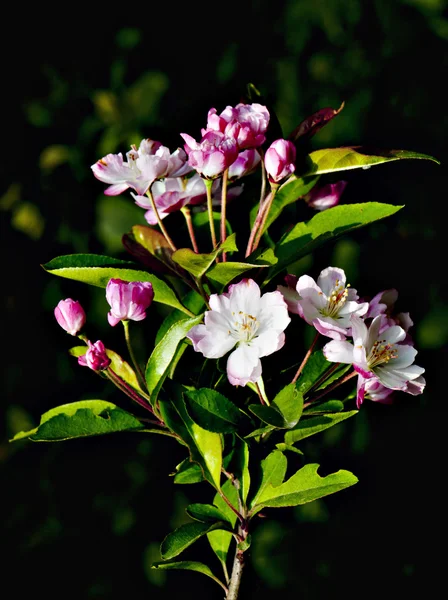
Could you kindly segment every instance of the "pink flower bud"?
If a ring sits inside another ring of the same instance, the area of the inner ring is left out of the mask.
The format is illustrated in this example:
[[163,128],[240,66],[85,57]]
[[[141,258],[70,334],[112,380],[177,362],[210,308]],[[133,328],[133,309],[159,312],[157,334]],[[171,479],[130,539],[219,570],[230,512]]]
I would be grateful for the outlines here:
[[207,129],[202,131],[203,136],[209,130],[217,131],[235,139],[240,150],[250,148],[260,147],[264,142],[266,138],[265,134],[269,123],[270,117],[269,112],[266,107],[257,103],[249,104],[244,104],[240,103],[234,107],[228,106],[218,117],[216,109],[212,108],[208,114]]
[[187,134],[181,134],[186,143],[184,147],[189,159],[189,165],[195,169],[201,176],[207,179],[214,179],[222,175],[227,168],[237,159],[238,153],[238,148],[235,140],[219,132],[211,131],[207,131],[199,143]]
[[146,310],[150,305],[154,296],[153,288],[151,282],[128,282],[117,279],[111,279],[106,286],[106,298],[112,310],[108,313],[108,321],[111,326],[116,326],[120,320],[127,320],[140,321],[146,318]]
[[112,360],[107,356],[106,349],[103,343],[98,340],[94,345],[88,340],[88,349],[86,354],[78,357],[78,364],[88,367],[93,370],[96,371],[104,370],[108,368]]
[[309,206],[319,211],[334,207],[338,204],[341,196],[347,184],[345,180],[321,186],[317,185],[304,197]]
[[73,336],[76,336],[78,332],[82,329],[86,321],[86,315],[80,303],[69,298],[60,301],[54,310],[54,315],[59,325],[68,333]]
[[285,178],[292,174],[295,170],[296,150],[294,144],[288,140],[278,139],[272,143],[266,152],[265,157],[265,167],[268,174],[269,180],[272,183],[278,183]]

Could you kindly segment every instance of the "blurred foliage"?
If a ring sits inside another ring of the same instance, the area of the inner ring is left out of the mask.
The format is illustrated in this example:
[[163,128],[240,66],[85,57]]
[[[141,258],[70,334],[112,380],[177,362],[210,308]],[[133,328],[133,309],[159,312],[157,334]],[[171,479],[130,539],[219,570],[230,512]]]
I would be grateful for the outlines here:
[[[128,259],[119,238],[134,223],[144,223],[143,213],[127,195],[107,199],[88,167],[107,152],[123,152],[146,136],[174,148],[181,143],[180,132],[198,135],[210,106],[219,110],[242,99],[248,82],[253,82],[276,112],[286,135],[306,116],[323,106],[346,107],[313,141],[313,148],[351,144],[418,150],[438,157],[443,164],[404,162],[343,174],[348,183],[343,202],[380,201],[407,205],[396,217],[343,239],[296,263],[294,272],[315,275],[330,263],[345,268],[353,286],[366,297],[393,286],[399,290],[399,310],[411,312],[421,365],[425,367],[428,386],[423,397],[399,397],[391,407],[366,403],[359,416],[304,444],[307,460],[318,460],[328,472],[346,467],[361,478],[357,487],[301,509],[284,509],[271,521],[268,509],[253,537],[252,563],[243,582],[242,597],[269,598],[274,589],[314,600],[339,589],[345,598],[381,595],[437,589],[436,573],[431,562],[432,530],[441,533],[442,498],[420,491],[422,473],[428,482],[443,468],[441,431],[448,322],[444,272],[445,226],[439,212],[448,186],[446,175],[448,121],[442,88],[447,70],[448,13],[446,0],[289,0],[282,5],[272,0],[257,0],[223,8],[218,24],[205,4],[167,15],[166,6],[154,7],[144,19],[110,13],[109,20],[67,14],[71,27],[55,26],[41,13],[20,24],[20,36],[9,26],[2,39],[9,53],[20,44],[23,51],[4,64],[4,144],[9,146],[1,165],[0,216],[4,261],[2,305],[6,346],[2,367],[3,410],[0,464],[4,505],[1,534],[9,565],[3,586],[27,594],[43,588],[48,599],[59,597],[64,587],[79,598],[118,598],[124,596],[167,598],[182,591],[183,598],[198,598],[198,574],[150,571],[149,563],[160,558],[157,547],[170,527],[183,523],[185,504],[203,500],[201,484],[179,491],[168,476],[184,455],[172,441],[127,434],[53,445],[7,444],[14,432],[33,426],[40,414],[60,403],[98,397],[130,408],[115,391],[65,353],[71,342],[55,323],[51,310],[62,296],[80,299],[90,317],[88,330],[124,355],[124,344],[108,326],[103,292],[68,281],[55,281],[38,266],[57,255],[81,252],[105,253]],[[164,315],[155,309],[136,334],[142,355]],[[200,597],[213,598],[215,583],[200,580]],[[295,321],[297,339],[311,342],[305,324]],[[304,217],[300,207],[290,206],[286,213],[291,222]],[[200,542],[190,558],[202,561],[208,548]],[[341,573],[350,574],[351,585],[341,584]],[[230,217],[238,221],[238,207],[232,206]],[[51,583],[44,578],[50,567],[54,573]]]

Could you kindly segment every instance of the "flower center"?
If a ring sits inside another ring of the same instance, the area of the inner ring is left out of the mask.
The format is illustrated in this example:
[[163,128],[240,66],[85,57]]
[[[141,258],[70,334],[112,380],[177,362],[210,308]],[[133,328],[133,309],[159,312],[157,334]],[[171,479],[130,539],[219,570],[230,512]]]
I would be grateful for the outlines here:
[[323,316],[334,318],[337,317],[338,313],[344,305],[347,299],[348,295],[348,289],[351,285],[349,283],[345,288],[338,279],[336,279],[334,288],[333,288],[328,297],[327,306],[320,311]]
[[373,345],[369,354],[367,357],[367,361],[368,367],[372,370],[376,367],[384,363],[388,363],[390,360],[398,357],[398,350],[396,349],[394,344],[386,344],[384,340],[377,340]]
[[232,324],[234,336],[240,341],[245,342],[250,342],[257,333],[259,328],[260,324],[256,317],[252,315],[240,311],[236,313],[232,311],[232,315],[235,319]]

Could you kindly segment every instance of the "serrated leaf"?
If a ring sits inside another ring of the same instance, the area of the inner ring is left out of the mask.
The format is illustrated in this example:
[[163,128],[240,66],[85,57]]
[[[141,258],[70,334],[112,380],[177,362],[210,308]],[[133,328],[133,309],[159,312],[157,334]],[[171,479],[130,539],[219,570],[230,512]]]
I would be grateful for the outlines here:
[[214,263],[217,257],[223,252],[233,252],[237,251],[235,240],[236,234],[232,234],[210,254],[199,254],[188,248],[182,248],[173,253],[172,260],[198,279],[202,278],[208,270]]
[[164,570],[188,570],[198,572],[203,574],[211,578],[223,588],[226,593],[227,589],[223,583],[216,577],[208,566],[200,562],[194,561],[173,561],[171,562],[157,562],[152,564],[151,568],[155,569]]
[[149,394],[151,398],[151,403],[154,405],[157,400],[158,394],[168,373],[169,368],[176,354],[179,345],[184,339],[191,328],[199,323],[202,319],[202,315],[188,319],[184,319],[173,324],[154,349],[147,363],[145,375]]
[[188,506],[186,510],[187,514],[192,518],[198,521],[206,523],[220,521],[227,521],[226,517],[216,506],[208,504],[195,503]]
[[128,282],[151,282],[154,292],[154,301],[174,307],[191,316],[191,312],[182,305],[175,293],[168,285],[153,274],[141,270],[134,263],[100,255],[90,254],[73,254],[56,258],[41,266],[49,273],[62,277],[82,282],[99,287],[106,288],[107,284],[111,278],[118,278]]
[[350,146],[346,147],[334,148],[316,150],[308,155],[308,162],[306,170],[302,175],[318,175],[340,171],[359,168],[368,168],[375,165],[398,160],[407,159],[420,159],[429,160],[439,164],[441,163],[435,158],[429,155],[412,151],[400,150],[388,150],[358,146]]
[[207,430],[219,433],[231,433],[236,431],[242,419],[242,413],[233,403],[220,393],[208,388],[200,388],[200,389],[186,391],[184,394],[188,400],[188,404],[189,412],[194,421]]
[[358,410],[332,414],[330,413],[325,415],[303,419],[298,423],[294,429],[290,430],[285,433],[285,443],[289,444],[293,444],[303,439],[327,429],[351,417],[358,413]]
[[177,556],[192,544],[203,536],[212,531],[219,529],[228,530],[229,526],[226,522],[208,523],[195,522],[185,524],[166,536],[161,545],[161,555],[164,560],[168,560]]
[[198,483],[204,481],[203,473],[200,467],[197,463],[193,463],[188,459],[186,459],[176,466],[176,472],[174,476],[174,482],[178,484],[189,484]]
[[250,405],[249,410],[264,422],[274,427],[290,429],[296,425],[300,418],[303,408],[303,396],[294,383],[288,385],[279,392],[270,406],[258,405]]
[[340,205],[318,213],[310,221],[298,223],[288,232],[284,235],[276,245],[274,251],[278,259],[277,264],[270,268],[264,283],[268,282],[290,264],[313,251],[327,241],[335,239],[343,234],[392,215],[403,207],[374,202],[360,204]]
[[256,492],[249,505],[250,508],[256,506],[260,497],[264,492],[268,485],[276,487],[282,484],[286,473],[287,465],[287,460],[283,453],[279,450],[273,450],[260,464],[261,473],[259,486],[256,490]]
[[342,470],[324,477],[317,474],[318,464],[308,464],[303,467],[285,482],[278,486],[270,484],[264,488],[263,492],[259,495],[256,505],[254,503],[254,509],[253,514],[264,507],[278,507],[295,506],[307,503],[344,489],[357,483],[358,479],[349,471]]
[[131,233],[127,235],[128,240],[130,240],[139,245],[158,261],[171,270],[177,273],[181,273],[182,272],[178,265],[172,261],[172,257],[173,251],[162,233],[151,227],[143,225],[134,225],[131,230]]
[[144,430],[144,425],[135,417],[111,403],[101,400],[86,400],[58,406],[43,414],[38,427],[30,431],[17,433],[11,441],[27,438],[33,441],[56,441],[107,434],[121,431]]

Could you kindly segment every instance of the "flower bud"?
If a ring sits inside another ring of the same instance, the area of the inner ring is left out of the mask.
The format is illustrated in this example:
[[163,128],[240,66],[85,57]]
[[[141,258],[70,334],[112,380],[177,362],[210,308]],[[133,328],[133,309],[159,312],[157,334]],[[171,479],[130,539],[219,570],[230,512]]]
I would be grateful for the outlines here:
[[265,166],[269,179],[270,183],[278,183],[285,178],[292,174],[295,170],[296,150],[294,144],[288,140],[278,139],[272,143],[266,152],[265,157]]
[[340,181],[322,186],[317,185],[304,197],[309,206],[319,211],[334,207],[338,204],[341,196],[348,182],[340,180]]
[[107,355],[105,346],[102,342],[98,340],[94,345],[88,340],[88,349],[86,354],[78,357],[78,364],[82,366],[86,366],[95,371],[105,370],[109,367],[111,360]]
[[227,168],[238,158],[238,148],[236,142],[233,138],[227,136],[222,133],[210,130],[206,132],[199,143],[187,134],[181,134],[186,143],[184,147],[189,159],[189,165],[195,169],[201,176],[207,179],[214,179],[222,175]]
[[77,335],[84,325],[86,321],[86,315],[80,303],[69,298],[60,301],[54,310],[54,315],[59,325],[68,333],[73,336]]
[[140,321],[146,318],[146,310],[150,305],[154,296],[153,288],[151,282],[128,282],[117,279],[111,279],[106,286],[106,298],[112,310],[108,313],[108,321],[111,326],[116,326],[120,320],[127,320]]

